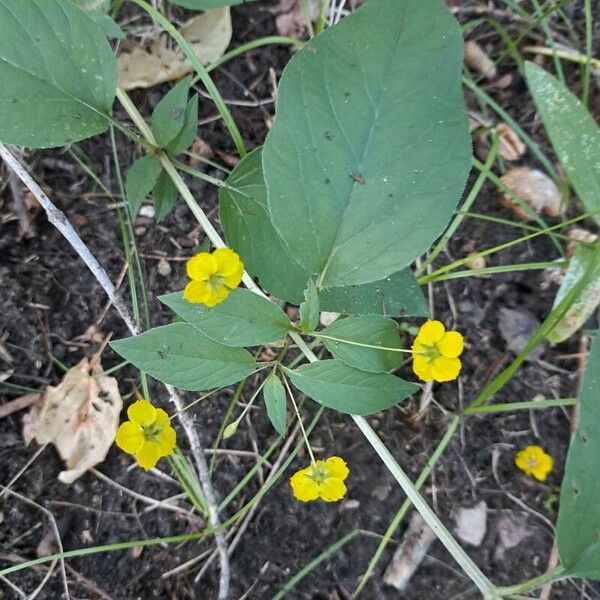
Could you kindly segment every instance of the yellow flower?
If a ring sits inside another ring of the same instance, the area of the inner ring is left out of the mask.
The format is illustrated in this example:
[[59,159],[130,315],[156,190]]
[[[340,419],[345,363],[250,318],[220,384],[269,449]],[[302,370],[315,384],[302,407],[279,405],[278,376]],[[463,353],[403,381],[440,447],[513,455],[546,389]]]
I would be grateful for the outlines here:
[[228,248],[218,248],[213,253],[203,252],[198,253],[187,262],[186,267],[188,276],[192,281],[187,284],[183,293],[184,299],[191,303],[200,303],[212,307],[224,301],[232,290],[240,284],[244,270],[244,266],[237,253]]
[[444,382],[453,380],[457,378],[461,369],[461,362],[458,356],[462,353],[464,345],[463,337],[459,332],[453,331],[447,332],[443,324],[436,320],[428,320],[421,326],[412,346],[413,354],[413,370],[420,379],[426,382],[433,381]]
[[542,447],[534,445],[535,446],[528,446],[518,452],[515,456],[515,465],[526,474],[531,476],[540,481],[545,481],[553,468],[553,460],[551,456],[545,452]]
[[335,502],[341,500],[347,492],[344,482],[350,472],[343,458],[334,456],[324,460],[318,460],[308,467],[300,470],[291,477],[290,484],[295,498],[303,502],[308,502],[320,498],[327,502]]
[[170,421],[166,412],[160,408],[156,408],[145,398],[134,403],[128,408],[127,413],[129,420],[121,424],[117,432],[115,442],[122,450],[135,456],[139,465],[146,470],[153,468],[161,458],[170,455],[176,447],[176,432],[170,425]]

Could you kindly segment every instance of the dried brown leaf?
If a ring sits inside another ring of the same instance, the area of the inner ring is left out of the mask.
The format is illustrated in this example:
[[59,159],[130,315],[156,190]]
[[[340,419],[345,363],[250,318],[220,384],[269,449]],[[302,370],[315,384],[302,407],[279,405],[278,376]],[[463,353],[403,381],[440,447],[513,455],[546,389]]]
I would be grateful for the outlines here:
[[497,76],[497,70],[494,62],[481,47],[477,42],[470,40],[465,43],[464,52],[464,60],[468,68],[479,73],[489,80],[495,79]]
[[[193,71],[192,66],[181,51],[167,47],[167,40],[164,35],[153,40],[149,47],[136,46],[130,51],[124,51],[118,56],[119,76],[119,84],[125,91],[137,88],[148,88],[158,84],[179,79]],[[180,33],[191,45],[203,65],[207,65],[215,61],[223,55],[231,40],[232,34],[231,16],[229,6],[220,9],[209,11],[196,16],[179,29]]]
[[[549,216],[556,216],[560,214],[561,204],[561,196],[557,187],[551,179],[541,171],[527,167],[516,167],[510,169],[500,178],[506,187],[523,200],[537,213],[543,213]],[[502,203],[505,207],[514,211],[517,216],[526,221],[530,220],[530,216],[521,208],[509,194],[503,194]]]
[[45,393],[35,429],[35,439],[39,444],[53,443],[69,469],[61,472],[58,477],[61,482],[70,484],[87,470],[103,461],[114,440],[118,426],[122,402],[116,379],[103,374],[101,367],[94,368],[88,359],[83,359],[80,363],[68,370],[60,384],[55,387],[48,387]]
[[497,128],[499,143],[499,152],[502,158],[508,161],[515,161],[522,157],[525,152],[526,147],[514,131],[505,123],[499,123]]

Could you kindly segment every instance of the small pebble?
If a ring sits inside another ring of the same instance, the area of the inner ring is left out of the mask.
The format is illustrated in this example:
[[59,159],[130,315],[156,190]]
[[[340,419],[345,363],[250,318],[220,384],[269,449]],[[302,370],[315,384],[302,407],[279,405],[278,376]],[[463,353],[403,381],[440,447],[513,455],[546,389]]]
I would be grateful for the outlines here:
[[158,272],[160,276],[166,277],[170,275],[172,270],[170,263],[166,260],[164,259],[160,259],[158,263]]

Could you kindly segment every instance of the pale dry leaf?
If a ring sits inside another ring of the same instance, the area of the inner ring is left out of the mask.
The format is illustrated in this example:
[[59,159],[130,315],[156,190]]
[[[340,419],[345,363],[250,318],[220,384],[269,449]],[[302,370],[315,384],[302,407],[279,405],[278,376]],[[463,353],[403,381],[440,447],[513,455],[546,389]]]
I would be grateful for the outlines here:
[[[557,187],[551,179],[541,171],[527,167],[516,167],[508,170],[500,179],[506,187],[519,197],[537,213],[543,213],[549,216],[556,216],[560,214],[561,206],[561,196]],[[530,216],[516,202],[509,194],[502,194],[502,205],[514,211],[517,216],[526,221],[530,220]]]
[[340,317],[340,313],[335,312],[323,311],[320,314],[320,323],[324,328],[330,325]]
[[528,525],[526,517],[516,514],[502,516],[496,526],[499,542],[494,553],[497,560],[503,560],[507,550],[514,548],[527,538],[533,535],[533,531]]
[[579,245],[579,242],[583,242],[587,244],[594,244],[598,239],[599,236],[585,229],[577,227],[574,227],[567,231],[567,235],[572,241],[568,242],[565,251],[567,258],[571,258]]
[[[130,51],[122,51],[118,58],[119,76],[119,84],[125,91],[137,88],[148,88],[166,82],[180,79],[194,70],[181,50],[167,48],[167,39],[163,34],[152,41],[149,47],[136,46]],[[216,61],[223,55],[229,45],[232,35],[230,8],[225,7],[220,9],[209,11],[196,16],[179,29],[180,33],[191,45],[203,65],[207,65]]]
[[[276,15],[275,20],[276,29],[280,35],[300,39],[304,34],[306,30],[306,19],[300,5],[299,0],[282,0],[270,11]],[[313,21],[318,17],[320,5],[319,0],[309,0],[309,18]]]
[[497,129],[499,144],[499,152],[502,158],[508,161],[515,161],[522,157],[525,152],[526,147],[514,131],[505,123],[499,123],[496,129]]
[[103,461],[114,440],[119,423],[119,415],[123,406],[116,379],[103,374],[101,367],[93,368],[87,358],[67,371],[61,383],[55,387],[48,387],[45,392],[35,431],[35,439],[40,444],[53,443],[62,459],[65,460],[68,470],[61,472],[58,477],[61,482],[70,484],[89,469]]
[[481,500],[478,504],[470,508],[461,507],[458,511],[456,517],[456,522],[455,533],[462,541],[476,547],[480,546],[485,536],[487,529],[487,503]]
[[405,589],[414,573],[426,555],[431,545],[435,541],[436,536],[416,510],[412,515],[408,528],[403,537],[400,545],[396,551],[384,574],[384,583],[401,591]]
[[497,76],[497,70],[494,62],[481,47],[477,42],[470,40],[465,43],[464,52],[464,61],[468,68],[480,74],[489,80],[495,79]]
[[481,256],[476,253],[471,253],[466,257],[469,260],[464,264],[468,269],[475,270],[482,269],[486,267],[486,262],[485,257]]

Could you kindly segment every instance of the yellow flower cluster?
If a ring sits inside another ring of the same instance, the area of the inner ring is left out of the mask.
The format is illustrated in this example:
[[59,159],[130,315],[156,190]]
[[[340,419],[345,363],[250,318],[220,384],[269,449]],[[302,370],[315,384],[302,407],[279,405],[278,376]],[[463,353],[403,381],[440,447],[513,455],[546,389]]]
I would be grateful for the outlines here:
[[153,468],[161,458],[170,455],[176,447],[176,432],[170,424],[170,419],[165,411],[155,407],[145,398],[134,403],[128,408],[127,413],[129,420],[121,424],[117,432],[115,441],[119,448],[128,453],[134,455],[140,467],[146,470]]
[[296,472],[290,479],[290,484],[295,498],[303,502],[309,502],[320,498],[327,502],[335,502],[341,500],[345,495],[347,490],[344,482],[350,472],[343,458],[334,456],[324,460],[318,460],[309,466]]
[[532,445],[526,447],[515,454],[515,465],[526,474],[533,477],[539,481],[545,481],[553,468],[553,460],[551,456],[544,451],[544,449],[536,445]]
[[463,351],[464,345],[463,335],[456,331],[446,331],[444,325],[438,320],[428,320],[421,326],[412,346],[413,356],[413,370],[420,379],[426,382],[432,381],[445,382],[457,379],[461,369],[461,362],[458,358]]
[[192,280],[186,285],[183,294],[184,299],[191,303],[200,303],[212,307],[224,301],[232,290],[239,286],[244,272],[244,266],[237,253],[228,248],[220,248],[211,253],[199,252],[186,263],[187,276]]

